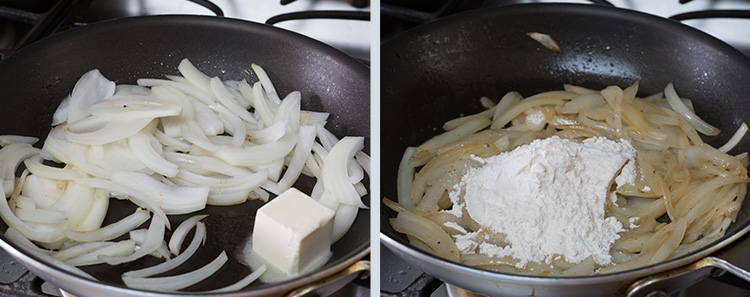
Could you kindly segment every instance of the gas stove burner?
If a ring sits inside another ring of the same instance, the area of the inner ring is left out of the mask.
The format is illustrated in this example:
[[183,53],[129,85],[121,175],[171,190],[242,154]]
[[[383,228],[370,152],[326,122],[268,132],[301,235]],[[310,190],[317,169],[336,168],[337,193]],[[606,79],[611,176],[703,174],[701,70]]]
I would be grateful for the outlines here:
[[[358,8],[364,8],[369,6],[369,0],[353,0],[351,4],[353,7]],[[298,0],[281,0],[280,3],[282,5],[286,5],[296,1]]]
[[15,43],[17,36],[17,31],[14,24],[8,20],[2,20],[0,23],[0,49],[6,50],[11,48]]

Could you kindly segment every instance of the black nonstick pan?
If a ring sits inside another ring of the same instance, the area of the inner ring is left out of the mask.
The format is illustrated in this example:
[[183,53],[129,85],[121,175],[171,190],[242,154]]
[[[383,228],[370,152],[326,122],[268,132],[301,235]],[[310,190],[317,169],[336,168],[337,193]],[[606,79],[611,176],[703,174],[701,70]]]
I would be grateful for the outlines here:
[[[331,112],[327,128],[340,137],[347,135],[365,136],[368,147],[370,126],[369,69],[350,57],[326,45],[303,36],[266,25],[219,17],[166,15],[130,18],[101,22],[57,34],[26,47],[0,63],[0,133],[35,136],[43,139],[49,130],[53,112],[83,73],[95,68],[100,70],[103,75],[119,84],[127,83],[134,84],[138,78],[147,77],[163,78],[165,74],[178,74],[177,66],[182,58],[187,58],[208,75],[227,79],[258,81],[250,67],[252,62],[263,66],[281,95],[296,90],[302,92],[302,109]],[[210,214],[205,220],[208,232],[207,242],[190,262],[194,269],[208,262],[222,250],[226,250],[231,261],[212,278],[186,289],[190,291],[203,291],[233,283],[248,273],[250,269],[233,259],[240,253],[251,233],[255,212],[263,204],[256,200],[239,205],[224,207],[210,207],[200,212]],[[88,281],[57,269],[23,252],[1,235],[2,246],[37,274],[78,296],[155,296],[160,294],[126,289],[119,278],[122,272],[153,264],[145,260],[118,266],[98,265],[83,269],[98,278],[99,282]],[[320,280],[342,270],[363,258],[369,251],[369,210],[360,210],[355,223],[345,237],[332,246],[333,258],[323,267],[311,273],[277,284],[255,284],[229,296],[255,296],[280,295],[305,284]],[[115,221],[133,211],[133,205],[113,200],[105,224]],[[309,193],[313,180],[301,180],[295,186]],[[174,227],[189,216],[170,216]],[[8,227],[0,223],[0,232]]]
[[[735,49],[708,35],[677,22],[637,12],[609,7],[573,4],[528,4],[479,9],[451,16],[414,28],[383,44],[381,48],[381,195],[395,200],[397,168],[406,147],[418,145],[438,133],[446,120],[483,110],[478,99],[483,95],[497,100],[510,91],[519,91],[524,97],[543,91],[561,89],[565,83],[598,89],[611,85],[628,86],[639,80],[641,96],[658,93],[671,81],[683,97],[691,98],[699,115],[722,130],[721,136],[705,138],[708,143],[715,146],[723,144],[743,121],[750,119],[750,83],[750,60]],[[716,251],[744,235],[750,225],[750,206],[745,202],[737,218],[722,239],[692,254],[657,265],[614,274],[567,278],[535,277],[504,274],[486,271],[437,258],[409,245],[405,237],[392,229],[388,221],[396,214],[381,204],[381,240],[397,254],[429,274],[462,288],[493,296],[584,296],[622,295],[635,280],[692,263]],[[530,31],[548,34],[561,46],[562,53],[550,51],[527,35]],[[750,150],[747,136],[730,154],[735,154]]]

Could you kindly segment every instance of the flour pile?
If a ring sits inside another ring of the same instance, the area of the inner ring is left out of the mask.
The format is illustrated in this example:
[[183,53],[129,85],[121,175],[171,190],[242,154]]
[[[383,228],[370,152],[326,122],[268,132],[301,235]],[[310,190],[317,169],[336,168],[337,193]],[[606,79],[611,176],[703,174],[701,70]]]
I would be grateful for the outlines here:
[[[489,236],[477,236],[477,232],[456,236],[457,246],[464,252],[475,250],[498,257],[510,256],[519,260],[518,267],[522,268],[530,261],[544,263],[562,259],[570,263],[578,263],[591,256],[598,265],[606,265],[611,263],[610,247],[624,229],[622,224],[613,217],[605,217],[605,209],[608,198],[613,203],[616,198],[612,185],[632,183],[635,177],[635,165],[636,151],[627,140],[614,141],[601,137],[592,138],[579,142],[555,137],[537,140],[508,152],[484,159],[476,158],[483,166],[469,171],[450,194],[454,204],[453,213],[460,214],[464,206],[469,215],[487,231],[505,235],[504,244],[483,239]],[[464,203],[459,203],[462,192]]]

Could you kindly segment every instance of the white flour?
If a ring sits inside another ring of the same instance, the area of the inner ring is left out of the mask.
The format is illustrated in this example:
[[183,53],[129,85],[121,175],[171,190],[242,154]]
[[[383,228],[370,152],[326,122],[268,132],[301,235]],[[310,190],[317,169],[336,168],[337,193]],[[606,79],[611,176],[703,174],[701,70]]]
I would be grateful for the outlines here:
[[451,194],[455,205],[458,201],[458,193],[465,189],[464,204],[453,208],[452,213],[459,213],[461,207],[466,207],[470,216],[482,226],[494,232],[506,235],[507,246],[499,246],[485,242],[477,242],[472,233],[456,237],[458,246],[464,251],[478,248],[481,252],[498,256],[511,256],[519,260],[518,267],[523,267],[529,261],[547,263],[562,256],[570,263],[577,263],[592,255],[596,264],[605,265],[611,263],[610,246],[619,237],[618,232],[624,231],[623,225],[613,217],[605,218],[605,205],[614,195],[611,190],[613,181],[618,185],[634,182],[636,150],[626,140],[614,141],[603,138],[590,138],[580,143],[556,137],[546,139],[538,140],[509,152],[483,159],[484,166],[470,171]]

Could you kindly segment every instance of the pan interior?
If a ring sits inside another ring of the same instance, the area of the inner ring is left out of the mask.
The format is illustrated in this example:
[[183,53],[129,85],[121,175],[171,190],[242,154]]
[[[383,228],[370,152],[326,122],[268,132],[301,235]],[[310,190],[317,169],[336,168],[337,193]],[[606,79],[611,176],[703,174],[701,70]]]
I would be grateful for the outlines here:
[[[199,69],[210,76],[218,76],[223,79],[258,81],[249,65],[253,63],[261,65],[269,75],[281,97],[295,90],[302,92],[302,109],[331,112],[327,128],[339,137],[347,135],[365,136],[366,152],[369,145],[369,69],[340,52],[314,40],[274,27],[231,19],[196,16],[150,16],[108,21],[70,30],[38,42],[11,56],[0,64],[0,99],[3,103],[0,125],[3,134],[36,136],[43,140],[49,130],[52,115],[61,100],[69,93],[80,76],[91,69],[99,69],[104,76],[118,84],[133,84],[141,77],[164,78],[164,74],[179,74],[176,67],[183,58],[188,58]],[[249,268],[237,261],[251,232],[255,213],[263,202],[249,201],[235,206],[209,206],[198,213],[210,214],[205,220],[208,237],[206,243],[188,263],[170,273],[182,273],[202,267],[225,249],[230,260],[215,276],[186,290],[208,290],[233,283],[249,273]],[[361,210],[347,235],[332,246],[333,255],[330,261],[315,273],[330,270],[369,249],[369,211]],[[82,268],[106,284],[123,286],[120,276],[123,272],[156,264],[161,260],[149,258],[118,266],[98,265]],[[136,208],[131,203],[112,199],[104,226],[129,214]],[[295,187],[309,193],[315,181],[310,178],[301,178]],[[193,215],[169,216],[173,227]],[[257,282],[245,290],[276,286]],[[311,275],[303,275],[286,283],[297,282]],[[8,227],[2,222],[0,231]]]

